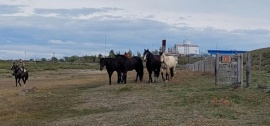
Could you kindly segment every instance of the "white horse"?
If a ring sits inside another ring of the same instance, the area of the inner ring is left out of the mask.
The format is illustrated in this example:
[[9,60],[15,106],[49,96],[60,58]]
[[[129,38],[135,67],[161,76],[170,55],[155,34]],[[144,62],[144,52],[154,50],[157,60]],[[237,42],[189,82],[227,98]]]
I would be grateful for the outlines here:
[[[164,66],[166,69],[166,81],[169,80],[169,72],[170,74],[172,79],[174,77],[174,73],[176,68],[176,64],[177,64],[176,60],[174,56],[166,56],[163,52],[160,58],[160,60],[163,64],[164,62]],[[162,70],[163,72],[163,69]],[[164,78],[163,79],[164,81]]]

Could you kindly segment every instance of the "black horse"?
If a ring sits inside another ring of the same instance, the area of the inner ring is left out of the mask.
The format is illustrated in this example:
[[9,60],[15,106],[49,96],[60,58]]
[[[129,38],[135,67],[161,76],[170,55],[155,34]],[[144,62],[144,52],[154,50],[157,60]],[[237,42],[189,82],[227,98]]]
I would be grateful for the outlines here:
[[[121,71],[122,72],[122,76],[121,74],[118,74],[118,83],[120,83],[121,82],[126,84],[127,72],[128,71],[134,70],[134,68],[137,73],[135,82],[137,82],[138,76],[140,80],[141,83],[143,79],[143,73],[144,75],[143,71],[144,67],[143,69],[143,63],[141,58],[137,56],[134,56],[130,58],[127,58],[127,57],[123,55],[118,54],[114,56],[116,57],[114,58],[117,66],[118,71]],[[121,79],[122,77],[122,81]]]
[[[117,71],[117,75],[118,74],[121,74],[121,71],[118,71],[116,70],[118,70],[115,62],[114,58],[101,58],[100,61],[100,71],[102,71],[103,67],[106,66],[107,72],[109,76],[109,83],[111,86],[111,77],[114,71],[116,71]],[[120,83],[120,80],[116,81],[118,82],[119,81]],[[120,79],[122,78],[117,78]]]
[[15,65],[13,65],[11,69],[12,71],[13,69],[16,83],[16,87],[17,87],[17,83],[19,83],[20,87],[21,85],[20,80],[22,79],[24,84],[25,86],[25,84],[28,79],[28,71],[24,72],[19,66]]
[[148,50],[144,49],[144,53],[143,54],[144,60],[146,60],[146,65],[149,75],[149,79],[148,83],[152,83],[153,82],[152,77],[152,72],[154,72],[154,77],[157,79],[153,81],[156,82],[158,82],[158,80],[160,73],[161,66],[160,57],[159,55],[154,55],[147,49]]

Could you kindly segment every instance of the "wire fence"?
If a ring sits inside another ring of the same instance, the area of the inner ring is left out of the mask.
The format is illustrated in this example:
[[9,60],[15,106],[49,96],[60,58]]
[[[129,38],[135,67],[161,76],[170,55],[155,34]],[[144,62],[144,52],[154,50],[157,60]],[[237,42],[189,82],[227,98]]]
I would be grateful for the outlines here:
[[214,57],[208,57],[203,60],[201,60],[192,64],[188,64],[186,65],[187,69],[191,70],[192,71],[196,71],[200,72],[207,73],[215,74],[215,62],[216,58]]
[[[248,87],[250,86],[250,77],[251,79],[250,73],[250,69],[249,69],[251,65],[250,58],[250,54],[246,53],[244,57],[244,54],[226,55],[222,55],[218,54],[217,53],[215,57],[208,57],[201,60],[192,64],[188,64],[186,65],[187,69],[194,71],[206,73],[210,73],[215,75],[215,83],[216,85],[221,84],[232,84],[236,86],[243,87],[245,84],[247,88]],[[246,75],[244,78],[244,73],[246,73]],[[245,66],[244,63],[244,58],[245,60]],[[244,81],[245,78],[245,83]]]

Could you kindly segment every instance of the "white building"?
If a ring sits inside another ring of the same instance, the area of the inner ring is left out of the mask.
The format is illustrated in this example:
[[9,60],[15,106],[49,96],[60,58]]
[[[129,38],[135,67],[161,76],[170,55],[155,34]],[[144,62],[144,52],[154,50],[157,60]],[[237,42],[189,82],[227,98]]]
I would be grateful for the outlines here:
[[174,54],[187,55],[198,55],[199,53],[199,46],[197,45],[192,45],[190,41],[189,40],[185,40],[184,39],[183,44],[174,44],[176,45],[172,48],[169,48],[168,51],[168,53]]

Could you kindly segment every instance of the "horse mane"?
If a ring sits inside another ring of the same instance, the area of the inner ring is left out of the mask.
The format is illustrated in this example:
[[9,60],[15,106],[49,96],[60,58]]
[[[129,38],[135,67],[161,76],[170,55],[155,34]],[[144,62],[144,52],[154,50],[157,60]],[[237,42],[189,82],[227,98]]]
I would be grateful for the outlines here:
[[120,57],[126,60],[126,59],[130,59],[128,58],[124,55],[120,54],[118,54],[114,56],[116,57],[114,58]]

